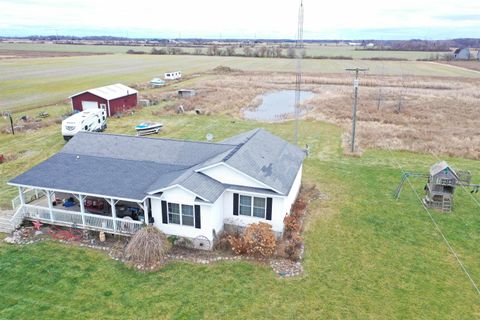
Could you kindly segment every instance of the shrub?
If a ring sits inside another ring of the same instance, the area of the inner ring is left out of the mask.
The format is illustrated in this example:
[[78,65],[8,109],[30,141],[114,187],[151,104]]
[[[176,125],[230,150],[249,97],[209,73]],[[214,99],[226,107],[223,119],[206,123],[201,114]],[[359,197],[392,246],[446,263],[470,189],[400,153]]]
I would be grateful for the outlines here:
[[270,224],[260,222],[258,223],[249,225],[245,230],[243,237],[246,244],[248,254],[257,256],[268,257],[272,255],[275,251],[276,244],[275,237]]
[[159,230],[152,226],[146,226],[135,233],[128,244],[125,251],[125,256],[126,260],[133,264],[137,265],[139,264],[144,268],[154,266],[160,262],[161,262],[165,255],[171,247],[171,245],[164,234]]
[[261,222],[249,225],[242,235],[231,235],[227,237],[232,250],[236,254],[246,254],[255,256],[266,257],[272,256],[274,254],[276,247],[276,243],[275,236],[269,224]]
[[285,216],[284,221],[284,236],[287,238],[291,238],[292,234],[297,233],[300,231],[301,227],[299,220],[297,216],[293,214]]
[[306,201],[303,197],[298,197],[292,207],[292,212],[295,214],[302,214],[305,210],[307,206],[307,202]]
[[246,241],[245,240],[243,236],[237,235],[232,235],[228,236],[228,241],[231,247],[232,251],[236,254],[246,254],[248,250]]
[[301,250],[303,242],[302,238],[298,233],[294,233],[290,239],[286,241],[285,247],[284,251],[288,258],[292,260],[297,261],[300,259]]

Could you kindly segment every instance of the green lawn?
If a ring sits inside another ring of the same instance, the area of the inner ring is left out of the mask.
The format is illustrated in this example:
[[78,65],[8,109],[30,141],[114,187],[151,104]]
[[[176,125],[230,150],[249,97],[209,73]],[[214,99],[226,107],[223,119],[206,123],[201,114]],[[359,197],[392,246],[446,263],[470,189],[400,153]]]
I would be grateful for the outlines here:
[[[295,60],[287,59],[228,57],[192,56],[164,56],[115,54],[110,55],[18,59],[8,59],[0,60],[0,91],[1,95],[0,110],[25,110],[35,107],[66,101],[70,95],[89,88],[121,82],[126,84],[147,83],[152,77],[161,76],[167,71],[180,70],[186,75],[190,75],[209,70],[221,65],[248,71],[283,72],[295,72]],[[369,74],[396,75],[438,76],[447,77],[479,77],[480,73],[473,71],[454,67],[447,65],[413,61],[402,61],[318,60],[311,59],[303,61],[302,66],[304,73],[345,73],[345,67],[366,67],[370,69]]]
[[[344,158],[340,145],[342,130],[332,125],[311,121],[301,121],[300,144],[310,144],[311,156],[305,161],[304,180],[315,183],[328,199],[311,203],[305,238],[306,243],[305,276],[294,279],[278,279],[269,268],[243,262],[224,262],[208,266],[183,263],[172,264],[158,272],[147,274],[137,273],[110,259],[100,252],[53,243],[18,246],[0,244],[0,319],[38,318],[43,319],[163,319],[259,319],[332,319],[474,319],[480,317],[480,299],[411,191],[405,188],[398,202],[391,197],[401,174],[394,164],[395,158],[408,170],[425,171],[434,160],[431,156],[402,152],[391,155],[385,151],[367,150],[361,158]],[[456,196],[456,207],[454,213],[447,215],[434,212],[434,217],[476,281],[480,282],[480,253],[478,249],[480,224],[479,211],[465,191],[459,190]],[[184,116],[160,117],[167,129],[160,136],[203,140],[206,132],[213,132],[216,141],[259,125],[289,140],[293,139],[293,122],[269,125],[218,116]],[[6,149],[29,149],[29,154],[7,166],[0,166],[2,179],[9,178],[50,155],[63,145],[57,125],[32,135],[21,134],[15,139],[0,134],[0,153]],[[132,125],[149,115],[145,110],[136,116],[110,120],[108,132],[133,133]],[[480,174],[478,161],[447,159],[455,166],[473,171],[477,182]],[[423,190],[424,180],[413,182],[419,192]],[[1,192],[8,190],[2,186]]]

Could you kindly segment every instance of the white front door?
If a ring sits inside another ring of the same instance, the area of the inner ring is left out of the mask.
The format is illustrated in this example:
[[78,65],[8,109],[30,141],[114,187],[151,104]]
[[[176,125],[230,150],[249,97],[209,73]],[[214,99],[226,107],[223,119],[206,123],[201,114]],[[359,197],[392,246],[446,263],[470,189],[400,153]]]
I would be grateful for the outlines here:
[[85,110],[94,109],[98,109],[98,103],[94,101],[82,101],[82,109]]

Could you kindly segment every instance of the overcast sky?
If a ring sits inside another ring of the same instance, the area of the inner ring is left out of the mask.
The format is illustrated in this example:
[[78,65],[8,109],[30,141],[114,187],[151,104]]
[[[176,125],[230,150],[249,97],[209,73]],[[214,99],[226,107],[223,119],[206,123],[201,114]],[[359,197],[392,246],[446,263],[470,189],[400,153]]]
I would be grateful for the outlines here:
[[[193,37],[212,38],[294,38],[296,33],[299,0],[242,0],[238,1],[218,0],[191,0],[157,1],[141,0],[130,1],[108,0],[0,0],[0,35],[14,36],[59,34],[80,36],[93,35],[104,35],[138,37],[179,38]],[[336,0],[330,1],[304,0],[305,11],[304,39],[406,39],[417,38],[431,40],[464,37],[480,37],[480,1],[476,0],[404,0],[394,1],[358,0],[352,1]]]

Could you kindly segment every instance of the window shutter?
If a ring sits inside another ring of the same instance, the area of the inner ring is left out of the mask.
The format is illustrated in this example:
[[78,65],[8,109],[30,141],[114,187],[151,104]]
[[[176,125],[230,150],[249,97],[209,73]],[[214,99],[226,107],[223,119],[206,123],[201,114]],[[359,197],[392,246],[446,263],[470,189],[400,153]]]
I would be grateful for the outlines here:
[[200,205],[195,205],[194,212],[195,210],[195,228],[200,229],[201,229],[201,210]]
[[162,221],[164,224],[168,224],[168,217],[167,206],[167,202],[165,201],[161,201],[162,211]]
[[239,194],[235,193],[233,195],[233,215],[238,215],[239,199]]
[[272,198],[267,198],[266,215],[266,219],[268,220],[272,220]]

